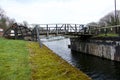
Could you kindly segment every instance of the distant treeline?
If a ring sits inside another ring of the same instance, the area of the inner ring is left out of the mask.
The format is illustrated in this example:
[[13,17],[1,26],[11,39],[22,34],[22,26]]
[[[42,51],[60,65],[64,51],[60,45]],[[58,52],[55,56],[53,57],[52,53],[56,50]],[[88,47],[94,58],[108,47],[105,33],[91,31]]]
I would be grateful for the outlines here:
[[108,26],[120,25],[120,10],[118,10],[116,11],[116,15],[115,17],[115,12],[113,11],[104,16],[103,14],[103,17],[97,22],[92,22],[87,24],[87,25],[92,27],[93,26],[105,27]]
[[[1,8],[0,9],[0,28],[4,29],[4,31],[10,27],[10,25],[11,27],[13,23],[14,24],[16,22],[15,19],[12,19],[6,15],[4,10]],[[19,24],[27,27],[28,25],[27,21],[22,21],[24,22],[20,23]]]
[[0,9],[0,28],[1,28],[5,30],[12,25],[15,21],[15,19],[11,19],[6,15],[4,10],[1,8]]

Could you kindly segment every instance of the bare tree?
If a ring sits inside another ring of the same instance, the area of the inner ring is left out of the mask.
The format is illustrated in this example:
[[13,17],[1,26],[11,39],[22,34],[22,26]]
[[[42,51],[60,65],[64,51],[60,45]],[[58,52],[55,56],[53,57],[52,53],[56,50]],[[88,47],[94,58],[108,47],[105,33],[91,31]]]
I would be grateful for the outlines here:
[[102,18],[100,19],[99,24],[101,27],[108,26],[120,25],[120,10],[117,10],[116,13],[117,14],[115,19],[115,15],[114,12],[111,12],[106,15]]
[[23,26],[28,27],[28,22],[27,21],[23,21]]
[[88,23],[87,26],[91,29],[98,27],[99,27],[98,23],[96,22],[90,22],[92,23]]
[[3,28],[5,31],[8,27],[12,26],[10,25],[13,24],[15,20],[13,19],[9,19],[11,18],[7,17],[4,10],[0,8],[0,28]]

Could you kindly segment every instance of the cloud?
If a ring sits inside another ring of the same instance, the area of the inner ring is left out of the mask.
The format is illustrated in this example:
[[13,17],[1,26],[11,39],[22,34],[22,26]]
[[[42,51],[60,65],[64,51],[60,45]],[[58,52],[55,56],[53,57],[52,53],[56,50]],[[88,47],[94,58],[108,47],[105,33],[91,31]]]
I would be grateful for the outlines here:
[[[6,11],[7,15],[11,17],[16,19],[16,21],[21,22],[25,20],[26,21],[30,23],[88,23],[92,21],[97,21],[102,17],[109,12],[110,12],[114,10],[114,5],[113,0],[58,0],[35,0],[37,1],[29,0],[31,1],[27,0],[25,2],[22,0],[23,1],[17,0],[1,0],[0,3],[0,4],[5,11]],[[119,2],[120,4],[120,1],[117,1],[117,3]],[[117,6],[119,6],[118,4]]]

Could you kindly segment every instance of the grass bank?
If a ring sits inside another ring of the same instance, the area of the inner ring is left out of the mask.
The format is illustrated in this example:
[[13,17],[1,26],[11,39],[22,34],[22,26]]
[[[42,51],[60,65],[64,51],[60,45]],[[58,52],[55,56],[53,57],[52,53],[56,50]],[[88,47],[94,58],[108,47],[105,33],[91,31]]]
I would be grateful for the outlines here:
[[0,80],[30,80],[31,75],[30,77],[31,72],[29,62],[29,57],[28,59],[29,55],[29,50],[28,52],[26,45],[28,44],[24,41],[14,40],[8,40],[0,38]]
[[41,49],[37,43],[29,43],[29,45],[28,46],[31,53],[30,54],[30,58],[32,70],[32,76],[33,80],[91,80],[90,78],[74,67],[69,64],[65,61],[56,55],[50,50],[46,47],[44,45]]
[[18,40],[8,40],[0,38],[0,80],[91,80],[90,78],[77,69],[72,66],[62,59],[56,55],[50,50],[46,47],[44,46],[41,48],[40,48],[38,43],[22,41]]
[[116,34],[109,33],[107,34],[100,34],[94,37],[118,37],[120,35]]

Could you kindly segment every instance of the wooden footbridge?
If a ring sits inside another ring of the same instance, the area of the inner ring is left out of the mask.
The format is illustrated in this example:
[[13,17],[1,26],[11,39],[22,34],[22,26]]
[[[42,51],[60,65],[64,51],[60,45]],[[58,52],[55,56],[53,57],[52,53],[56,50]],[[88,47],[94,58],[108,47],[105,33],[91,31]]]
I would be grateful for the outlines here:
[[120,30],[119,32],[120,28],[119,30],[120,25],[113,26],[107,27],[98,27],[98,26],[91,28],[90,26],[86,27],[84,26],[86,25],[80,24],[31,24],[31,25],[33,29],[29,29],[29,28],[25,26],[19,25],[16,23],[14,24],[4,32],[3,36],[6,38],[19,39],[29,40],[34,41],[39,41],[40,37],[40,35],[47,35],[45,36],[54,35],[58,35],[56,36],[60,35],[65,36],[63,35],[75,36],[82,37],[80,38],[85,38],[85,39],[95,35],[102,34],[100,33],[104,34],[111,33],[115,33],[115,28],[119,34]]
[[37,24],[31,24],[35,27],[38,27],[40,34],[41,35],[48,35],[46,36],[50,35],[54,35],[52,34],[59,35],[75,35],[76,34],[77,35],[79,33],[85,32],[85,30],[84,25],[80,24],[39,24],[35,25]]
[[29,28],[25,26],[19,25],[15,23],[16,24],[14,24],[8,29],[4,32],[3,36],[7,38],[18,39],[32,40],[34,40],[32,41],[37,40],[37,34],[40,35],[47,35],[45,36],[54,35],[71,35],[78,36],[87,34],[87,28],[83,27],[85,26],[81,24],[31,24],[33,28],[34,29],[29,29]]
[[14,24],[4,32],[3,37],[11,39],[20,39],[31,40],[32,30],[31,31],[28,27],[20,25],[19,25],[16,23]]

